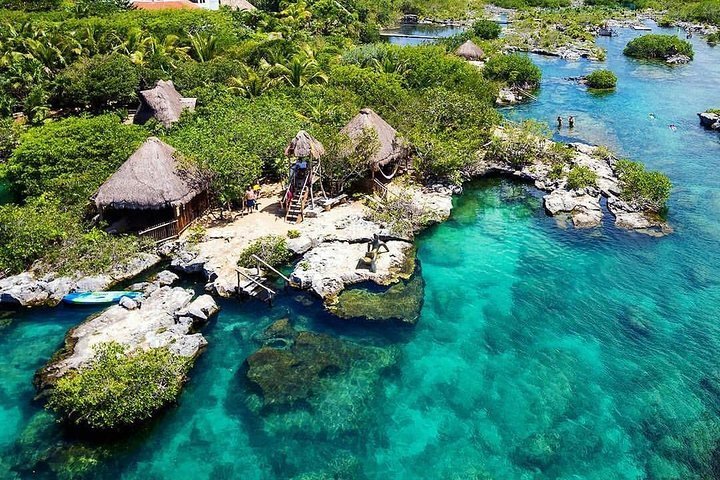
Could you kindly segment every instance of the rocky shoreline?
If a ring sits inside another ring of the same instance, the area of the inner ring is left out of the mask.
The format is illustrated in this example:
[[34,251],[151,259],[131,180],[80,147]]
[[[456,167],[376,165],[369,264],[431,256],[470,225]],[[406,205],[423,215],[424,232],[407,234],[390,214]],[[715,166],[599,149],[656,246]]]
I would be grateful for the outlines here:
[[136,257],[121,265],[116,266],[111,272],[103,274],[90,276],[60,276],[52,273],[40,276],[31,271],[8,277],[0,280],[0,306],[13,307],[53,307],[59,304],[64,296],[73,292],[97,291],[106,290],[119,283],[129,280],[154,267],[161,263],[162,259],[159,255],[151,253],[141,253]]
[[720,131],[720,114],[708,112],[698,113],[700,124],[705,128],[711,130]]
[[[601,198],[606,198],[608,211],[614,216],[616,227],[654,236],[663,236],[672,232],[672,228],[663,219],[639,206],[623,201],[620,197],[619,181],[614,168],[616,160],[614,157],[600,158],[596,155],[599,147],[578,143],[568,145],[573,149],[572,159],[567,167],[576,166],[586,167],[597,175],[597,186],[575,190],[569,188],[565,177],[552,175],[554,166],[540,158],[533,163],[518,169],[508,163],[500,162],[485,156],[467,172],[468,177],[475,178],[491,174],[508,176],[532,183],[535,187],[547,193],[544,197],[544,206],[548,214],[561,219],[565,217],[570,219],[576,228],[594,228],[602,224],[603,216]],[[544,148],[549,148],[553,143],[548,139]],[[504,135],[503,130],[498,130],[495,135]]]

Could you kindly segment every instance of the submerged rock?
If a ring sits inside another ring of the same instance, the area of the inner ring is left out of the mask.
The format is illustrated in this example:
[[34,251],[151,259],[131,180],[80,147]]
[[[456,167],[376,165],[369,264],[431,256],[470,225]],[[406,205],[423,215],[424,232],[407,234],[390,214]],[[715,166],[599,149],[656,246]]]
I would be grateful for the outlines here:
[[[294,406],[316,409],[330,401],[330,397],[338,383],[342,383],[342,377],[367,371],[366,380],[373,384],[377,379],[380,371],[394,363],[394,355],[373,347],[365,347],[324,334],[293,329],[287,319],[282,319],[266,329],[262,336],[265,340],[265,345],[247,358],[245,375],[247,379],[257,390],[261,398],[261,408],[265,413],[283,411]],[[354,380],[354,385],[363,385],[363,380]],[[357,394],[366,395],[369,391],[361,389]],[[343,421],[347,421],[352,414],[347,412]],[[344,409],[350,406],[341,402]],[[331,414],[329,410],[319,413]],[[352,405],[357,408],[357,403],[353,401]]]
[[339,295],[335,304],[329,306],[330,311],[342,318],[362,318],[373,321],[390,321],[395,320],[405,323],[414,325],[418,320],[423,303],[424,283],[421,275],[416,275],[406,283],[399,283],[390,287],[385,293],[373,293],[366,290],[358,289],[344,291]]

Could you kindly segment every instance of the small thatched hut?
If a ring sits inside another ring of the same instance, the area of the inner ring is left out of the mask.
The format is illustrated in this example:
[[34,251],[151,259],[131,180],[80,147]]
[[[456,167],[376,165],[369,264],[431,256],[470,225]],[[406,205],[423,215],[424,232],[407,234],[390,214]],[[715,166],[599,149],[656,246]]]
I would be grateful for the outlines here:
[[289,143],[284,152],[286,156],[298,158],[311,158],[317,161],[325,152],[324,145],[316,139],[303,130],[300,130],[294,138]]
[[144,124],[151,118],[157,119],[161,124],[167,128],[177,121],[185,109],[194,110],[196,103],[196,98],[184,98],[176,90],[172,81],[166,81],[160,80],[153,89],[140,91],[140,105],[134,118],[133,122],[137,124]]
[[101,218],[111,223],[111,230],[120,232],[133,231],[148,235],[158,240],[178,235],[195,219],[203,213],[209,205],[207,179],[197,169],[181,167],[175,157],[175,149],[155,137],[150,137],[130,157],[99,189],[93,198]]
[[220,0],[219,3],[221,7],[226,6],[234,10],[249,11],[253,11],[258,9],[247,0]]
[[477,61],[481,60],[485,58],[485,53],[480,47],[470,40],[468,40],[460,46],[456,51],[455,54],[466,59],[470,61]]
[[372,129],[376,132],[379,145],[379,147],[371,159],[373,168],[373,172],[386,165],[397,161],[407,156],[407,150],[404,146],[402,140],[399,136],[397,131],[391,126],[381,117],[370,108],[364,108],[342,129],[340,133],[346,135],[353,141],[358,140],[368,128]]

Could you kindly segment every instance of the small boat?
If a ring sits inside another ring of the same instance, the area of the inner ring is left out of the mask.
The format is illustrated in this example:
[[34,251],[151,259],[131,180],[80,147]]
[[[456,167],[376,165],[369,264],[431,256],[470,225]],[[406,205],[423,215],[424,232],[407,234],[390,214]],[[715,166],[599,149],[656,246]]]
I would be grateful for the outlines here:
[[80,292],[70,293],[64,296],[62,300],[65,304],[80,305],[95,305],[116,303],[123,297],[127,297],[133,299],[140,296],[142,292],[126,291],[100,291],[98,292]]

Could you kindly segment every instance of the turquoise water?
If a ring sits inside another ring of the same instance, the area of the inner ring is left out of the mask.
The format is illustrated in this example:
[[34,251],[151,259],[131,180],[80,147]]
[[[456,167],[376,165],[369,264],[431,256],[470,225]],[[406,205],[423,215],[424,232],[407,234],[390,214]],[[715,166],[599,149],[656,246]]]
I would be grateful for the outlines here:
[[[255,303],[225,302],[221,314],[204,331],[210,345],[198,361],[178,405],[130,438],[112,443],[79,441],[66,436],[33,399],[32,374],[59,346],[65,331],[90,312],[61,309],[0,317],[0,478],[117,478],[272,479],[276,478],[511,479],[672,479],[717,478],[720,467],[720,282],[720,136],[701,130],[695,113],[719,103],[720,51],[696,42],[696,61],[676,69],[625,60],[619,53],[632,32],[622,31],[622,37],[602,40],[609,49],[608,65],[621,79],[616,93],[598,96],[562,79],[592,70],[597,64],[537,58],[545,74],[537,102],[505,111],[509,117],[552,121],[558,114],[577,116],[576,130],[560,132],[562,138],[609,144],[620,152],[668,173],[675,185],[668,217],[676,233],[661,240],[617,230],[608,221],[600,229],[583,231],[563,228],[543,213],[540,194],[530,187],[494,178],[471,184],[456,202],[451,220],[424,233],[417,251],[426,285],[422,316],[414,328],[353,323],[332,318],[311,297],[290,291],[271,309]],[[363,345],[384,348],[395,361],[390,368],[360,363],[336,380],[306,409],[260,414],[257,397],[243,380],[243,360],[259,346],[253,338],[274,320],[287,316],[299,327],[324,332]]]

